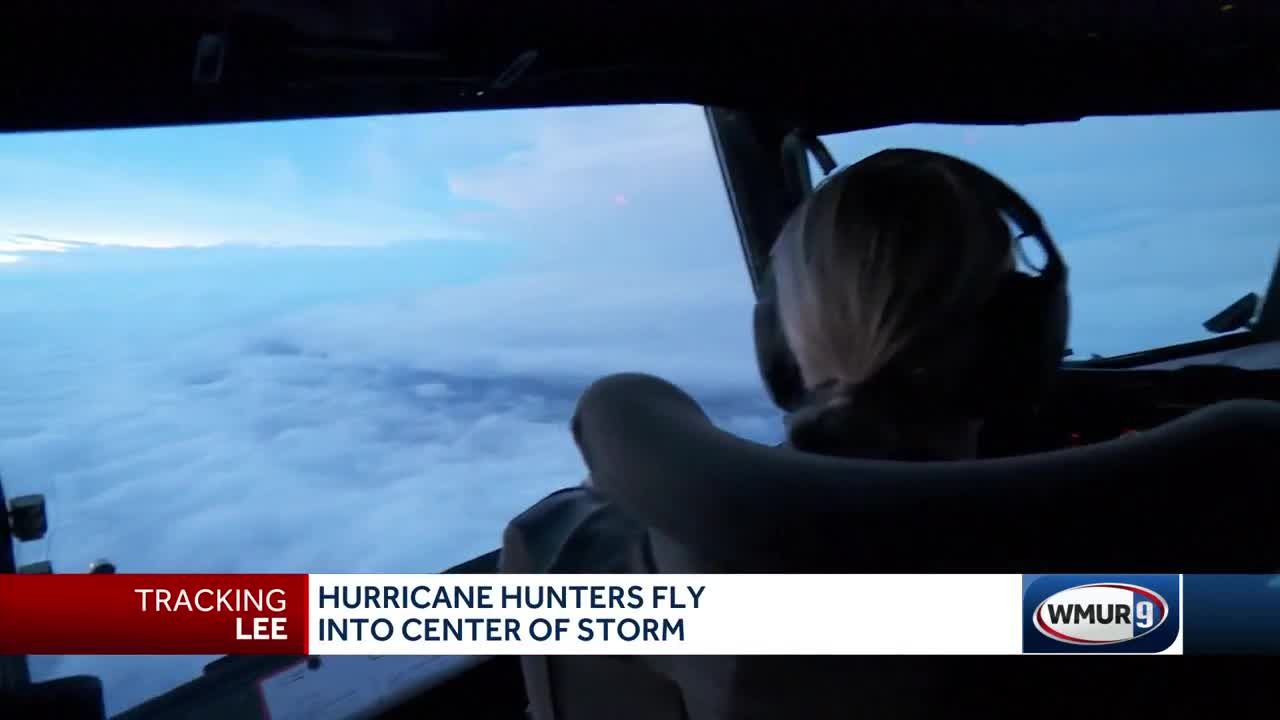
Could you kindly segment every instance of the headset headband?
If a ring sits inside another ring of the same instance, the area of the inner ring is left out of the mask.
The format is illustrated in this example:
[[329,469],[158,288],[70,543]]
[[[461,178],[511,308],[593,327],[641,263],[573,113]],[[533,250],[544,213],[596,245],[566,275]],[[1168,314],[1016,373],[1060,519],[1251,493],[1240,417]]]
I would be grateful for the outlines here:
[[1005,182],[979,166],[960,158],[933,151],[910,148],[890,148],[876,153],[842,169],[830,172],[810,190],[810,195],[843,174],[855,171],[871,163],[892,160],[923,162],[934,162],[944,166],[960,179],[986,206],[996,210],[1014,222],[1020,232],[1015,237],[1015,243],[1026,237],[1035,239],[1047,255],[1044,267],[1035,269],[1039,276],[1046,276],[1049,281],[1066,281],[1066,264],[1038,212],[1016,191]]

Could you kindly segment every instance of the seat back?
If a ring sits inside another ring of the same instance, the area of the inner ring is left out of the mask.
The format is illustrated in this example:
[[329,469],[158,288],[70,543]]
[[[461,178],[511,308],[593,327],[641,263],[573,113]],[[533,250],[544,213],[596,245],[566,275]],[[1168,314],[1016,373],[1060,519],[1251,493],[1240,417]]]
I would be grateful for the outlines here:
[[[599,495],[582,489],[592,507],[586,533],[565,527],[555,572],[947,573],[956,572],[1273,572],[1280,568],[1280,534],[1273,523],[1280,491],[1274,470],[1280,462],[1280,403],[1234,400],[1205,408],[1159,428],[1106,443],[1031,456],[963,462],[867,461],[825,457],[751,443],[719,430],[687,394],[657,377],[630,374],[607,377],[590,387],[579,404],[573,430]],[[1009,664],[998,658],[838,657],[626,658],[590,667],[584,658],[537,658],[541,670],[527,678],[532,695],[553,686],[564,704],[545,708],[538,720],[577,720],[571,696],[586,686],[624,710],[640,690],[670,699],[637,717],[693,719],[869,716],[928,717],[969,704],[986,712],[1017,700],[1009,693],[1026,692],[1026,702],[1043,707],[1045,685],[1092,688],[1081,703],[1107,693],[1107,701],[1151,711],[1152,695],[1140,680],[1146,673],[1171,681],[1170,668],[1136,667],[1130,681],[1118,684],[1097,665]],[[1209,676],[1201,672],[1175,681],[1183,694]],[[1178,715],[1196,704],[1169,696],[1168,710]],[[1024,677],[1019,690],[1009,690],[1009,677]],[[1050,711],[1076,707],[1061,698]],[[1002,678],[984,676],[999,665]],[[998,697],[978,689],[999,686]]]

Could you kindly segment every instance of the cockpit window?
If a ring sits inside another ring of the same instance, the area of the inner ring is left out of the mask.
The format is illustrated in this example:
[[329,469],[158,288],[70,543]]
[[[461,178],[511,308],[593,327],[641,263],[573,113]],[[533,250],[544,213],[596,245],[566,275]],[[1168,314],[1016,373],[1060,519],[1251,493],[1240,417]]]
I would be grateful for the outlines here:
[[[52,516],[49,539],[21,549],[20,563],[50,559],[58,572],[83,572],[101,556],[126,572],[435,572],[497,547],[505,521],[550,491],[581,482],[584,470],[568,430],[574,404],[585,383],[606,373],[635,370],[660,374],[686,386],[727,429],[771,440],[781,427],[760,386],[750,342],[750,285],[701,108],[648,106],[366,118],[161,129],[0,136],[0,325],[5,349],[0,418],[0,471],[11,495],[45,492]],[[209,658],[32,658],[37,678],[90,672],[104,678],[110,712],[114,713],[198,675]]]
[[980,164],[1017,188],[1040,210],[1071,267],[1072,317],[1070,343],[1075,359],[1122,354],[1212,337],[1202,324],[1250,292],[1264,299],[1280,246],[1280,183],[1276,182],[1280,145],[1273,141],[1280,129],[1280,112],[1142,117],[1090,118],[1078,122],[1019,126],[908,125],[841,134],[823,138],[838,161],[848,163],[887,147],[917,147],[950,153]]

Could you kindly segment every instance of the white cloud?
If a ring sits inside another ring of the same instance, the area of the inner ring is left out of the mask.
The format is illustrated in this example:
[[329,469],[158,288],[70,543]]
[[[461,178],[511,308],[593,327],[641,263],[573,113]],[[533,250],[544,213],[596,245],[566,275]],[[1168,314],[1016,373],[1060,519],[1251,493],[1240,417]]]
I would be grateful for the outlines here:
[[0,239],[0,252],[22,253],[39,252],[45,252],[60,253],[65,252],[74,247],[74,245],[39,236],[19,234],[15,234],[6,239]]
[[467,162],[452,162],[448,187],[456,198],[482,206],[466,216],[468,224],[494,237],[515,237],[524,248],[520,262],[546,273],[570,268],[577,273],[601,273],[617,267],[648,268],[659,278],[663,271],[732,269],[741,274],[741,250],[702,109],[683,106],[647,106],[643,107],[595,107],[525,115],[501,133],[508,150],[492,148]]
[[453,172],[449,179],[450,190],[461,197],[485,201],[509,210],[561,210],[617,204],[616,197],[693,188],[708,195],[711,189],[703,183],[710,150],[705,119],[701,109],[683,106],[653,106],[638,112],[631,108],[581,108],[538,117],[540,122],[529,131],[527,145],[490,165]]

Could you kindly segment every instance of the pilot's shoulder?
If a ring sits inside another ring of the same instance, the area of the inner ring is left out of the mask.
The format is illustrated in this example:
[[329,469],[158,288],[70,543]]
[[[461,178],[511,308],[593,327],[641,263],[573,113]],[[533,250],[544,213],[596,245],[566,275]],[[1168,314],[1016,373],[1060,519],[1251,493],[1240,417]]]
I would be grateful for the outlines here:
[[646,571],[640,563],[643,553],[645,530],[590,487],[574,487],[552,493],[512,519],[504,531],[499,570],[505,573],[622,573]]

